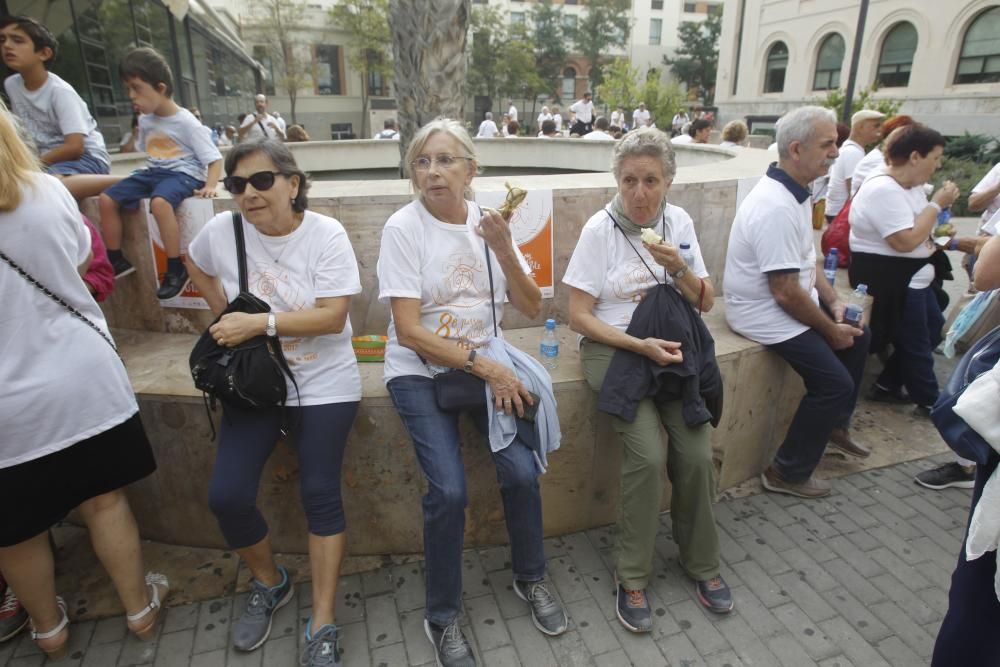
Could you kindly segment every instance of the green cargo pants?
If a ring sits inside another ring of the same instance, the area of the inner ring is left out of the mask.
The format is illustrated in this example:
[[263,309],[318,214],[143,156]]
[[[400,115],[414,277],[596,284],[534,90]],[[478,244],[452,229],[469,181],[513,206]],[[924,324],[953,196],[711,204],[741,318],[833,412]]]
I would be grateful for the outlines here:
[[[658,515],[663,489],[662,470],[665,465],[672,488],[670,515],[673,535],[679,547],[681,566],[693,580],[700,581],[711,579],[720,573],[718,536],[712,508],[715,486],[715,472],[710,441],[710,427],[708,423],[692,428],[683,421],[681,400],[663,401],[648,398],[641,401],[634,421],[630,423],[618,417],[611,417],[614,429],[621,437],[624,447],[621,469],[621,492],[615,560],[619,581],[627,589],[645,589],[653,572],[653,554],[658,525]],[[581,348],[581,358],[585,379],[595,392],[599,391],[616,348],[584,338]],[[669,435],[666,451],[662,444],[660,429],[661,422]]]

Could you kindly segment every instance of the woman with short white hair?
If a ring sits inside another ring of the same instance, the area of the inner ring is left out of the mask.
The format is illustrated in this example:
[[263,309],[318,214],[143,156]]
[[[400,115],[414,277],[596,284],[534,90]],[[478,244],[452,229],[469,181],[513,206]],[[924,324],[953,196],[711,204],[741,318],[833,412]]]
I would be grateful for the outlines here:
[[[471,198],[470,187],[478,168],[474,144],[461,124],[451,119],[437,119],[424,126],[413,139],[404,157],[417,198],[391,216],[384,227],[378,264],[380,300],[390,304],[392,316],[385,356],[384,379],[393,402],[410,436],[429,487],[423,500],[426,589],[425,632],[434,646],[439,666],[475,665],[473,654],[459,626],[462,598],[462,555],[467,499],[465,471],[460,452],[458,419],[461,409],[450,409],[435,398],[435,382],[445,374],[472,385],[469,394],[482,392],[483,402],[465,410],[484,434],[492,412],[522,417],[535,401],[515,371],[483,353],[494,338],[503,338],[499,327],[505,300],[530,318],[539,315],[542,295],[523,256],[512,239],[509,222],[496,211],[480,209]],[[546,586],[538,457],[523,420],[518,419],[516,436],[502,448],[490,446],[499,481],[510,542],[514,592],[529,604],[535,626],[550,637],[565,632],[568,620],[559,602]],[[495,400],[492,411],[486,405],[486,384]]]

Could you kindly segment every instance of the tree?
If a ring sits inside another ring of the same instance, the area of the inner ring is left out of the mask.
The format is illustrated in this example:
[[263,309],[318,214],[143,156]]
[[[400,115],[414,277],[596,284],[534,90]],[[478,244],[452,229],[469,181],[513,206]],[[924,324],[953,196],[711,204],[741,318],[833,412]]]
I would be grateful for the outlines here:
[[371,133],[369,125],[369,79],[372,74],[376,74],[385,79],[390,78],[393,70],[389,52],[389,46],[391,35],[387,18],[389,6],[388,0],[341,0],[329,10],[329,17],[334,27],[348,32],[347,59],[350,65],[361,74],[362,118],[361,137],[369,137]]
[[[509,30],[507,38],[499,48],[500,61],[498,70],[499,76],[498,92],[504,96],[513,98],[534,99],[545,89],[545,84],[538,73],[532,39],[527,29],[521,26],[514,26]],[[526,127],[530,119],[526,115],[520,123]]]
[[[888,116],[896,114],[902,105],[902,101],[891,98],[876,98],[872,96],[877,90],[877,86],[870,89],[863,88],[855,96],[852,101],[851,114],[863,109],[872,109],[882,112]],[[844,109],[845,97],[845,92],[839,88],[830,91],[824,96],[813,99],[815,104],[832,109],[839,118]]]
[[648,110],[659,128],[668,131],[674,115],[687,107],[687,95],[677,82],[661,83],[660,78],[660,73],[658,69],[653,68],[648,71],[646,80],[640,91],[641,100],[645,102]]
[[572,30],[571,38],[574,45],[581,55],[585,56],[591,64],[590,77],[591,88],[595,89],[603,81],[602,56],[608,50],[616,47],[625,48],[630,29],[631,0],[591,0],[586,5],[585,11],[581,15],[576,28]]
[[288,93],[292,124],[297,123],[296,108],[298,90],[311,82],[311,68],[295,52],[295,45],[300,41],[295,34],[300,29],[307,7],[305,0],[264,0],[257,5],[252,18],[246,25],[254,32],[254,41],[259,40],[264,45],[271,60],[275,67],[277,83]]
[[561,5],[553,5],[551,0],[539,0],[531,9],[531,21],[534,28],[533,36],[535,60],[537,73],[543,82],[553,90],[558,89],[558,82],[561,77],[562,68],[568,54],[565,44],[565,36],[563,27]]
[[487,96],[491,102],[497,97],[502,59],[501,49],[507,40],[508,28],[505,22],[505,17],[495,8],[484,6],[478,6],[473,8],[470,24],[470,31],[472,35],[471,60],[468,72],[468,84],[472,93]]
[[675,52],[675,57],[663,56],[663,63],[670,66],[675,77],[686,84],[689,90],[695,90],[706,105],[711,104],[714,94],[718,60],[718,41],[721,30],[721,13],[710,13],[703,22],[682,22],[678,29],[679,46]]
[[411,139],[419,127],[439,116],[445,116],[461,120],[464,116],[467,30],[471,11],[470,0],[393,0],[390,4],[389,22],[392,34],[395,88],[400,126],[400,152],[402,158]]
[[630,59],[623,57],[619,57],[614,60],[611,65],[605,68],[603,81],[595,91],[600,100],[612,108],[619,106],[627,110],[631,110],[640,98],[638,82],[639,74],[638,69],[632,66]]

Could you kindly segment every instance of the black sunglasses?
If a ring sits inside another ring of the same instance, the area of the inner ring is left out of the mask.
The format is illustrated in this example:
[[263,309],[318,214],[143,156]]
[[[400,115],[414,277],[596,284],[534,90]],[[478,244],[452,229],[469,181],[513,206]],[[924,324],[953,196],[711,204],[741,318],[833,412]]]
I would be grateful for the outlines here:
[[248,183],[254,187],[257,191],[265,191],[270,189],[274,185],[276,176],[281,175],[281,172],[269,171],[261,171],[255,173],[248,177],[228,176],[223,180],[223,184],[226,190],[233,194],[243,194]]

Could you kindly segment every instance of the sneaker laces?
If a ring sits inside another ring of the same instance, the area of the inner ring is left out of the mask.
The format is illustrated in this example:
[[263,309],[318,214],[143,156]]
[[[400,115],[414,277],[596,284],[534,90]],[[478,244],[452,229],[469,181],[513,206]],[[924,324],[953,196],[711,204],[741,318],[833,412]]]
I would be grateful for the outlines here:
[[260,583],[255,581],[253,585],[253,591],[248,598],[244,616],[256,618],[266,615],[267,611],[275,605],[275,597],[276,591],[274,592],[266,588]]
[[547,609],[551,606],[556,604],[556,600],[552,594],[543,583],[536,582],[528,585],[528,600],[536,604],[541,609]]
[[720,575],[713,578],[704,582],[706,588],[711,591],[715,591],[723,589],[725,585]]
[[0,605],[0,616],[11,614],[17,611],[21,607],[20,602],[11,588],[8,586],[4,596],[2,605]]
[[646,597],[643,590],[639,589],[631,590],[626,590],[628,608],[644,608],[647,606]]
[[443,655],[450,656],[458,656],[467,654],[469,650],[464,636],[457,621],[455,621],[443,629],[440,645],[440,650]]
[[300,659],[300,666],[305,667],[331,667],[337,664],[338,654],[338,640],[332,629],[327,626],[307,641],[304,652]]

